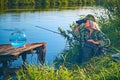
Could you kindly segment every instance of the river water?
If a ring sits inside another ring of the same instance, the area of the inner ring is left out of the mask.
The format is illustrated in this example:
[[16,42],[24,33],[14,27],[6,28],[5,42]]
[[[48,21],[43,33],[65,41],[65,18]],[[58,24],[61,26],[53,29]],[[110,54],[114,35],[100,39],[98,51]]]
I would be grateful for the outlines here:
[[[39,26],[48,29],[58,32],[58,27],[60,27],[65,30],[68,29],[69,29],[69,25],[79,19],[79,16],[82,15],[93,14],[98,13],[98,14],[100,13],[102,9],[101,8],[91,7],[78,7],[74,9],[71,7],[72,8],[62,10],[60,9],[53,9],[41,11],[37,10],[24,12],[23,9],[20,9],[21,12],[16,12],[16,10],[11,9],[7,11],[3,14],[0,14],[0,44],[3,44],[10,43],[9,40],[10,34],[16,30],[20,30],[24,32],[26,34],[27,42],[28,43],[40,42],[44,42],[48,43],[46,45],[47,52],[46,53],[46,62],[51,63],[52,63],[55,58],[58,54],[58,53],[62,52],[62,51],[65,47],[66,40],[60,35],[52,32],[41,29],[40,29],[34,26]],[[28,55],[27,58],[27,62],[30,63],[36,63],[37,61],[37,55]],[[21,57],[17,60],[16,60],[10,64],[10,67],[16,67],[21,65],[22,64],[22,60]]]

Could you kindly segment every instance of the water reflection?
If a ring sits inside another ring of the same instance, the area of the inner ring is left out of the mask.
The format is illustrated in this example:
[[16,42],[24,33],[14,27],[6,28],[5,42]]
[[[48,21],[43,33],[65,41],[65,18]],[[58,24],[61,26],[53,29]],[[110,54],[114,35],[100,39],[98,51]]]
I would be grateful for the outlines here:
[[[1,14],[6,13],[11,12],[9,13],[13,12],[14,14],[14,12],[18,13],[25,12],[29,12],[42,11],[42,12],[45,11],[50,11],[61,10],[59,11],[64,10],[74,10],[79,9],[84,7],[88,7],[89,6],[85,6],[81,4],[80,5],[72,4],[70,5],[58,5],[60,6],[52,5],[44,5],[46,6],[42,5],[26,5],[22,6],[18,5],[14,6],[7,6],[1,5],[0,8],[0,14],[3,13]],[[94,4],[90,5],[93,6],[93,5]]]

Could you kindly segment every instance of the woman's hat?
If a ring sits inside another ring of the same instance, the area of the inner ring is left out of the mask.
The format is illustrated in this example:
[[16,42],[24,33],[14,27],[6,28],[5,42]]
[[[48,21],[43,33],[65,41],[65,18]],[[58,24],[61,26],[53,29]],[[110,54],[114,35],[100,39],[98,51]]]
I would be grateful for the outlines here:
[[94,16],[90,14],[89,14],[84,18],[87,20],[91,20],[95,22],[96,22],[96,20]]

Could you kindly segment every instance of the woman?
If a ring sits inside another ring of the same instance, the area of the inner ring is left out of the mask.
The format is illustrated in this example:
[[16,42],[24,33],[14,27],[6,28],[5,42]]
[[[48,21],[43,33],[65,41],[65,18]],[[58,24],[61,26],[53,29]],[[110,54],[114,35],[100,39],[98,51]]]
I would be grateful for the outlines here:
[[80,25],[78,24],[79,26],[76,27],[74,31],[75,33],[79,33],[79,39],[81,47],[82,51],[81,49],[80,58],[81,58],[80,61],[81,62],[87,61],[88,60],[93,57],[93,56],[102,54],[104,51],[103,51],[106,46],[107,48],[110,44],[110,41],[107,36],[103,33],[102,32],[96,23],[95,20],[94,16],[93,16],[89,14],[90,15],[87,15],[85,19],[87,20],[85,21],[84,22],[84,27],[80,27]]

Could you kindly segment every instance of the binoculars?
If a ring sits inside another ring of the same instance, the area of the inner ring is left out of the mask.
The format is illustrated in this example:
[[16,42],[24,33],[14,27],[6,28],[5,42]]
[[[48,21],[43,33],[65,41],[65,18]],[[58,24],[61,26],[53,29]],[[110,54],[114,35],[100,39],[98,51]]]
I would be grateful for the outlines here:
[[81,25],[82,23],[86,23],[87,20],[86,19],[82,19],[75,22],[79,25]]

